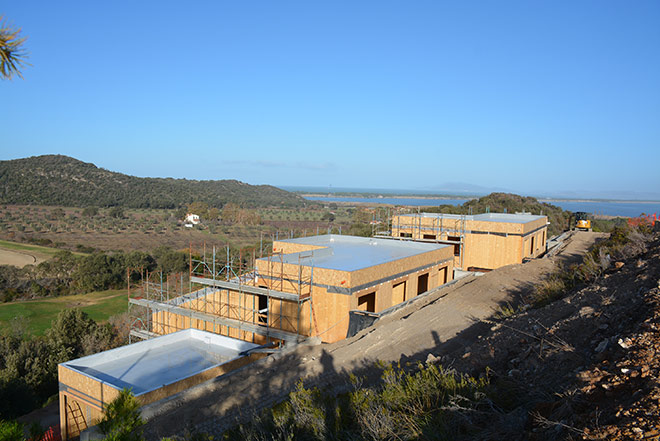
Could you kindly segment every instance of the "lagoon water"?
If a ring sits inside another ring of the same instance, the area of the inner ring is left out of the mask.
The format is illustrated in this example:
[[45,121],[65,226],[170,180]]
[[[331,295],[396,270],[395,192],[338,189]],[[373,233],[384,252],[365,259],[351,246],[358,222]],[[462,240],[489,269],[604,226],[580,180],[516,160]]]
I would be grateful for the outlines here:
[[[648,214],[656,213],[660,214],[660,202],[618,201],[553,201],[540,199],[540,201],[552,204],[573,212],[582,211],[589,213],[615,216],[636,217],[643,213]],[[437,206],[446,204],[451,205],[461,205],[469,199],[410,198],[404,197],[338,197],[334,196],[326,197],[310,196],[305,199],[326,202],[343,202],[366,203],[375,203],[410,206]]]
[[317,201],[330,202],[344,202],[367,203],[375,203],[396,205],[417,206],[437,206],[446,204],[449,205],[460,205],[466,202],[469,199],[446,199],[424,198],[389,197],[376,198],[372,197],[329,197],[305,196],[305,199]]

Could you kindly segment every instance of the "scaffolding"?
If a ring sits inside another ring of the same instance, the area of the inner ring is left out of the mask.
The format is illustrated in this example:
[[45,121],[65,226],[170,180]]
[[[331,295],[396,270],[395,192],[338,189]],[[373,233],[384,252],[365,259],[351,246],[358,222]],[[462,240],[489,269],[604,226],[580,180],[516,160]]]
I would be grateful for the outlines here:
[[[436,214],[422,213],[418,212],[416,213],[406,213],[403,217],[401,212],[393,213],[387,222],[391,227],[389,231],[385,232],[380,232],[373,236],[379,238],[395,238],[399,240],[405,240],[445,244],[454,246],[456,250],[455,254],[458,258],[457,267],[462,268],[465,248],[466,226],[467,219],[469,215],[461,214],[448,214],[440,213]],[[426,218],[431,218],[431,225],[422,221]],[[402,222],[402,219],[411,220]]]
[[[303,256],[299,256],[297,270],[293,273],[281,253],[273,253],[261,259],[266,271],[259,273],[256,266],[257,254],[255,249],[233,255],[228,247],[223,250],[204,247],[200,250],[189,249],[189,274],[175,274],[166,276],[161,272],[151,273],[140,271],[139,286],[131,290],[131,278],[136,279],[136,272],[129,270],[129,310],[133,311],[130,336],[143,339],[191,328],[195,328],[260,344],[275,343],[298,343],[311,335],[313,266],[302,265]],[[309,302],[309,322],[303,323],[303,308]]]

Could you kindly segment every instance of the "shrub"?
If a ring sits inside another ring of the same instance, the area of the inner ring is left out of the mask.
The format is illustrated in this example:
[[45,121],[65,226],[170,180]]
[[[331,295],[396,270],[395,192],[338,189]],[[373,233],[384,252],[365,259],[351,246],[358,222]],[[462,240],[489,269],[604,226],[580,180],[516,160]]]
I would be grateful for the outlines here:
[[563,297],[570,291],[579,285],[593,283],[599,279],[610,266],[613,260],[626,259],[646,251],[649,238],[648,233],[643,227],[632,227],[624,225],[614,227],[608,239],[596,244],[584,257],[582,263],[561,268],[536,285],[529,302],[534,307],[541,307]]
[[144,439],[141,432],[144,422],[141,417],[138,403],[130,389],[123,389],[115,399],[107,405],[104,416],[98,424],[100,430],[105,436],[104,440],[111,441],[140,441]]
[[[241,438],[245,440],[326,439],[413,439],[426,438],[430,435],[436,439],[454,439],[457,434],[467,433],[479,428],[475,424],[487,423],[488,417],[479,422],[473,418],[465,417],[466,413],[477,412],[477,408],[487,401],[488,380],[469,377],[433,364],[424,365],[420,363],[414,372],[407,372],[398,365],[380,365],[383,370],[379,387],[363,388],[361,379],[351,376],[354,391],[334,397],[315,388],[306,389],[300,381],[288,401],[253,419],[251,423],[225,435],[225,439]],[[488,412],[478,412],[484,416]]]
[[24,437],[23,430],[23,425],[16,421],[8,421],[0,420],[0,441],[23,441]]

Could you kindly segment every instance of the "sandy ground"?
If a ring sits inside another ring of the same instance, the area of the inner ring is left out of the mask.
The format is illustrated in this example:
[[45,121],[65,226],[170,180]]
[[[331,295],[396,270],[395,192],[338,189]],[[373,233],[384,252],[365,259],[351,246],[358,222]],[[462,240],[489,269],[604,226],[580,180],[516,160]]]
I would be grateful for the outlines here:
[[35,265],[46,260],[36,256],[24,251],[9,250],[0,248],[0,265],[10,265],[15,266],[21,268],[27,265]]
[[372,327],[351,338],[334,344],[298,347],[291,353],[253,364],[230,375],[205,383],[157,404],[145,407],[144,414],[149,420],[144,433],[150,440],[179,433],[191,429],[217,435],[238,421],[249,418],[254,412],[284,400],[301,378],[306,384],[332,388],[339,391],[347,388],[346,373],[357,372],[369,381],[369,376],[379,374],[373,363],[378,361],[407,363],[426,359],[429,354],[437,356],[464,348],[485,329],[490,327],[484,320],[494,315],[502,305],[515,301],[529,290],[559,263],[577,261],[593,243],[606,235],[597,233],[576,232],[565,242],[561,251],[554,257],[501,268],[479,277],[469,276],[449,287],[442,288],[426,295],[418,301],[380,320]]

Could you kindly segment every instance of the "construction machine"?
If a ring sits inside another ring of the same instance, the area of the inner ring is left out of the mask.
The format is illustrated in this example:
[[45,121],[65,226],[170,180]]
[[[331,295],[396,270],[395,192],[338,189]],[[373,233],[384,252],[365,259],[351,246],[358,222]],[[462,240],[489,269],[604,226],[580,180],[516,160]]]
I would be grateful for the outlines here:
[[591,221],[589,218],[588,213],[584,212],[576,212],[574,216],[574,222],[573,229],[577,230],[588,231],[592,231]]

